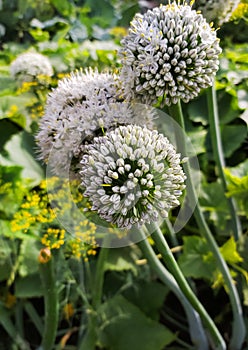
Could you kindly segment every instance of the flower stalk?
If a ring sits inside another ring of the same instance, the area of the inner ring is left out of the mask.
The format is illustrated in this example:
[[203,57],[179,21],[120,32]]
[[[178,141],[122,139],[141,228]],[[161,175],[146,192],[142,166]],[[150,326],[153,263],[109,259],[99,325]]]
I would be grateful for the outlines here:
[[[189,165],[186,163],[184,168],[188,183],[187,184],[187,190],[191,199],[196,205],[194,213],[196,221],[202,235],[206,240],[211,251],[216,260],[217,265],[219,269],[222,274],[225,284],[228,290],[233,313],[232,337],[230,341],[230,350],[240,350],[244,341],[246,331],[243,317],[241,304],[237,289],[233,281],[228,267],[210,230],[205,219],[197,199],[192,179]],[[171,116],[176,120],[183,130],[185,130],[184,120],[180,102],[176,104],[169,107],[169,111]],[[186,150],[186,145],[182,140],[180,146],[181,147],[180,151],[183,155]]]
[[45,321],[44,330],[42,338],[42,343],[41,345],[43,350],[49,350],[53,349],[56,337],[58,322],[58,317],[59,305],[57,288],[54,267],[54,263],[53,258],[49,249],[47,247],[41,251],[39,258],[39,265],[40,275],[42,283],[44,295],[45,309]]
[[179,287],[174,277],[167,270],[163,265],[158,259],[154,251],[149,243],[146,238],[142,230],[139,231],[143,239],[137,244],[141,250],[144,256],[153,270],[161,280],[178,298],[182,304],[186,313],[189,325],[189,329],[192,341],[197,348],[197,349],[208,350],[208,342],[198,314],[191,305]]
[[201,318],[203,323],[208,330],[215,345],[215,349],[224,350],[226,349],[226,344],[215,324],[207,312],[193,292],[188,284],[175,259],[158,225],[153,223],[146,226],[151,233],[152,231],[152,237],[155,243],[157,248],[161,254],[164,261],[169,270],[172,274],[177,282],[181,290],[191,304],[194,308],[199,314]]
[[99,255],[97,261],[96,271],[94,281],[94,286],[92,300],[92,305],[95,310],[100,306],[102,297],[104,278],[104,271],[105,263],[108,257],[109,250],[110,249],[106,247],[102,247],[100,250]]
[[[209,125],[212,145],[214,157],[222,185],[224,192],[228,191],[227,190],[227,184],[225,174],[224,175],[225,162],[219,125],[219,119],[217,102],[216,93],[214,86],[207,89],[208,110],[209,120]],[[231,197],[226,199],[230,210],[233,233],[236,241],[240,239],[242,234],[241,224],[237,214],[236,201]]]

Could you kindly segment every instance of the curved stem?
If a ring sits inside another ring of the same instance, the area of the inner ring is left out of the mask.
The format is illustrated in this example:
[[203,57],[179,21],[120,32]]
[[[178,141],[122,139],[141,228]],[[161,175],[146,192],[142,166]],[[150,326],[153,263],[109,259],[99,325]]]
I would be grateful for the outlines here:
[[[207,89],[208,110],[210,133],[214,156],[219,176],[225,193],[227,190],[227,185],[226,178],[224,173],[225,163],[224,154],[222,145],[221,136],[219,125],[219,119],[217,102],[216,93],[214,86]],[[228,203],[230,212],[234,236],[236,241],[241,237],[242,233],[241,224],[237,213],[236,202],[231,196],[230,198],[226,198]]]
[[[196,203],[196,205],[194,213],[196,221],[201,233],[206,240],[208,244],[210,249],[214,256],[216,260],[217,265],[222,275],[229,292],[229,296],[232,308],[234,320],[233,325],[232,333],[232,337],[230,343],[230,350],[237,350],[241,349],[246,333],[245,326],[242,313],[242,309],[238,293],[235,285],[230,274],[230,272],[226,263],[220,252],[219,248],[208,226],[198,202],[191,175],[189,164],[185,163],[184,169],[187,177],[187,190],[191,199],[193,203]],[[172,105],[169,109],[170,111],[170,115],[176,120],[183,130],[185,130],[184,121],[180,101],[176,105]],[[186,145],[184,139],[185,138],[181,138],[180,151],[184,154],[186,151]]]
[[58,319],[58,315],[59,305],[55,274],[54,269],[53,258],[52,255],[47,262],[41,263],[39,264],[40,274],[41,279],[44,293],[45,309],[45,323],[44,330],[42,338],[42,350],[51,350],[53,347],[55,342],[57,331]]
[[188,319],[189,327],[190,332],[192,341],[196,347],[196,349],[207,350],[208,348],[208,343],[198,314],[191,305],[180,289],[175,279],[166,269],[163,265],[158,259],[154,251],[141,230],[142,240],[137,244],[151,267],[160,279],[179,299],[183,306]]
[[184,276],[181,271],[161,231],[159,227],[154,223],[147,225],[148,230],[152,233],[152,237],[155,243],[157,248],[161,254],[164,261],[169,270],[172,274],[177,282],[181,290],[191,304],[194,308],[199,314],[201,318],[203,323],[208,330],[210,334],[215,345],[215,349],[226,349],[226,345],[215,324],[193,292]]
[[174,247],[178,246],[179,243],[178,242],[175,232],[169,219],[167,218],[165,218],[164,221],[164,223],[166,227],[166,232],[168,232],[169,236],[170,239],[173,246]]

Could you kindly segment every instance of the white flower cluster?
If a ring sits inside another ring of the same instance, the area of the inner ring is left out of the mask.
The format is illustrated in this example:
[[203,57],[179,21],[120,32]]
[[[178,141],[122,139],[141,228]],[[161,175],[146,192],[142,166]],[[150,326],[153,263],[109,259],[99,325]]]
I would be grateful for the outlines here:
[[30,82],[39,79],[39,76],[47,76],[49,77],[53,75],[53,69],[48,57],[38,53],[34,52],[26,52],[21,54],[11,63],[10,70],[11,76],[15,79],[21,82]]
[[201,11],[202,15],[206,18],[208,22],[214,21],[217,25],[221,25],[229,20],[233,12],[237,7],[240,1],[241,0],[196,0],[194,6],[196,9]]
[[137,98],[142,102],[151,104],[156,103],[158,99],[162,99],[161,105],[168,104],[166,105],[175,104],[180,100],[187,102],[197,96],[201,89],[211,86],[219,64],[218,57],[221,51],[216,33],[205,20],[202,15],[193,10],[191,6],[175,2],[149,10],[143,15],[137,14],[131,23],[128,35],[122,41],[123,48],[119,52],[123,66],[121,72],[121,78],[125,87],[125,96],[129,99]]
[[48,97],[44,117],[41,119],[39,131],[36,138],[40,154],[40,158],[47,162],[52,148],[56,151],[56,162],[52,165],[54,169],[54,174],[60,174],[62,170],[67,170],[73,157],[78,158],[83,154],[85,144],[91,142],[94,136],[98,135],[102,135],[105,131],[123,124],[132,123],[151,125],[153,116],[149,109],[145,110],[144,105],[141,114],[137,105],[132,107],[131,104],[123,103],[123,90],[119,79],[115,74],[107,73],[100,73],[96,70],[89,69],[84,72],[80,71],[73,73],[59,82],[58,87],[51,92]]
[[141,225],[147,222],[158,220],[159,215],[166,218],[170,209],[180,204],[178,199],[182,194],[184,187],[185,176],[180,163],[180,154],[177,154],[173,146],[164,135],[160,134],[156,130],[151,131],[145,127],[134,125],[121,126],[111,131],[107,132],[105,136],[95,138],[92,144],[86,146],[87,154],[83,155],[81,177],[82,175],[82,184],[86,189],[84,194],[92,203],[92,209],[98,212],[99,216],[108,222],[116,224],[120,228],[130,228],[135,224]]

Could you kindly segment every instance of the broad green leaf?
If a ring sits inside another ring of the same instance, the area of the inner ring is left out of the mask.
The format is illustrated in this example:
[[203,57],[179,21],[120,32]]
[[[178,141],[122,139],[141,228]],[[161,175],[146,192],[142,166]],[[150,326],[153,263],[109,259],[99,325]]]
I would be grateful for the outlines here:
[[51,0],[50,1],[51,3],[56,9],[59,13],[65,16],[69,16],[73,11],[73,6],[69,1]]
[[[5,75],[0,74],[0,96],[5,96],[7,94],[9,95],[12,91],[12,94],[14,90],[16,86],[16,85],[15,81],[10,77]],[[2,66],[1,69],[2,71]]]
[[229,240],[225,242],[223,246],[220,247],[220,251],[227,263],[231,264],[235,264],[243,261],[242,257],[240,255],[237,250],[237,244],[232,236]]
[[206,125],[208,124],[208,110],[206,96],[204,95],[193,100],[188,106],[187,109],[189,116],[190,120],[191,120],[196,123],[200,123],[205,126]]
[[71,38],[74,42],[83,42],[88,36],[87,30],[86,26],[81,23],[80,21],[76,20],[73,24],[68,32]]
[[31,179],[33,185],[39,184],[43,177],[43,171],[40,165],[35,159],[34,148],[35,150],[35,145],[33,137],[29,134],[27,132],[23,131],[11,137],[11,138],[5,145],[5,150],[7,154],[4,158],[1,154],[0,157],[0,161],[5,165],[18,165],[23,168],[22,173],[22,177],[25,178]]
[[235,125],[224,125],[221,129],[222,140],[225,157],[230,157],[234,151],[238,149],[245,140],[247,136],[247,127],[244,122],[243,124]]
[[102,318],[101,325],[99,332],[100,343],[109,350],[128,350],[132,349],[139,350],[152,350],[150,349],[162,350],[167,345],[168,345],[176,339],[176,335],[172,333],[169,329],[149,318],[137,307],[129,302],[123,297],[119,295],[105,302],[100,308],[99,312]]
[[110,249],[107,261],[105,261],[104,267],[105,271],[111,270],[114,271],[119,271],[130,270],[135,274],[137,274],[137,268],[134,261],[130,255],[130,249],[128,248],[116,248],[114,249]]
[[230,219],[230,215],[228,210],[227,201],[221,184],[218,180],[218,182],[207,183],[203,183],[201,189],[199,201],[204,211],[208,213],[210,220],[215,223],[215,230],[220,234],[227,235],[231,234]]
[[124,291],[123,295],[127,298],[129,302],[131,302],[138,307],[149,317],[155,320],[159,321],[159,311],[162,306],[167,295],[169,291],[167,287],[156,281],[148,281],[142,280],[140,281],[136,281],[135,285],[132,286],[128,289]]
[[7,141],[12,137],[12,135],[17,133],[20,131],[20,127],[16,124],[7,119],[1,119],[0,117],[0,155],[3,154],[4,146]]
[[[239,109],[238,111],[237,99],[230,94],[230,88],[228,93],[224,90],[219,91],[218,94],[218,98],[219,116],[220,124],[226,124],[238,118],[240,113]],[[236,107],[234,102],[234,101],[236,102]]]
[[238,166],[228,168],[228,172],[229,172],[234,176],[240,178],[245,177],[248,173],[248,159],[245,160],[245,161],[237,165]]
[[227,181],[227,196],[229,197],[233,196],[236,200],[238,204],[239,208],[244,216],[248,217],[248,209],[247,205],[248,201],[248,160],[244,162],[239,164],[238,167],[225,169],[225,173]]
[[[2,97],[2,101],[0,103],[0,119],[1,123],[6,119],[16,124],[23,129],[30,131],[30,127],[31,119],[27,112],[26,107],[27,103],[29,103],[32,96],[30,93],[28,93],[23,95],[17,96],[10,96],[10,95]],[[1,97],[1,92],[0,95]]]
[[206,151],[206,140],[207,130],[201,127],[195,127],[187,133],[193,146],[196,153],[197,154],[205,153]]
[[43,294],[43,292],[40,277],[38,273],[36,274],[32,274],[25,277],[24,278],[18,277],[17,278],[15,282],[15,291],[14,293],[17,298],[28,298],[41,297]]
[[31,239],[25,240],[22,242],[20,252],[21,256],[22,256],[20,265],[18,270],[21,277],[25,277],[32,274],[36,273],[38,270],[38,260],[39,250],[37,247],[37,239],[29,238]]
[[184,243],[183,246],[183,252],[180,256],[178,261],[183,273],[187,277],[199,278],[203,278],[213,280],[214,275],[214,271],[216,267],[215,260],[212,254],[209,250],[208,244],[207,244],[206,240],[198,236],[192,236],[186,237],[186,236],[182,238]]

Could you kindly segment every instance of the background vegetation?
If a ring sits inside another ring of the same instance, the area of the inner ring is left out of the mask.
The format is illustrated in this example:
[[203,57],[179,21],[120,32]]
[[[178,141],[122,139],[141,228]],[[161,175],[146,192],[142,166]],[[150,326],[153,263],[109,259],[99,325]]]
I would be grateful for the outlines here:
[[[82,67],[92,67],[116,69],[120,64],[117,58],[116,51],[134,14],[150,6],[152,2],[129,0],[124,1],[108,0],[36,0],[0,0],[0,212],[0,349],[40,349],[46,320],[44,306],[49,288],[55,288],[58,292],[59,317],[55,349],[83,349],[83,340],[87,332],[87,314],[92,311],[91,301],[96,285],[94,277],[100,249],[96,245],[94,239],[94,225],[87,219],[78,230],[78,236],[72,237],[61,227],[49,205],[46,192],[45,168],[36,158],[34,136],[43,113],[47,94],[65,74]],[[196,150],[201,169],[201,187],[199,200],[206,217],[235,280],[243,303],[246,322],[248,327],[248,210],[247,206],[248,196],[247,124],[248,120],[248,57],[246,12],[242,12],[242,17],[223,26],[218,32],[223,50],[216,83],[220,120],[220,127],[227,167],[225,171],[228,182],[228,189],[224,196],[216,170],[211,146],[205,93],[184,107],[186,128]],[[169,291],[151,271],[136,245],[112,250],[104,263],[105,277],[102,303],[97,310],[97,322],[94,347],[98,349],[129,350],[192,349],[186,317],[178,299]],[[228,341],[232,319],[230,306],[225,285],[206,242],[200,235],[194,220],[192,218],[178,235],[177,257],[181,268],[198,296]],[[54,69],[52,80],[42,82],[28,83],[18,86],[9,73],[10,63],[21,53],[33,49],[49,57]],[[225,196],[232,196],[236,199],[243,228],[242,240],[234,241]],[[75,188],[75,199],[83,208],[86,204],[80,192]],[[44,270],[44,259],[50,259],[50,251],[52,255],[49,273]],[[63,187],[52,178],[63,198]],[[80,238],[81,233],[85,234],[83,242]],[[243,349],[248,349],[248,339]],[[176,211],[170,215],[173,221]]]

